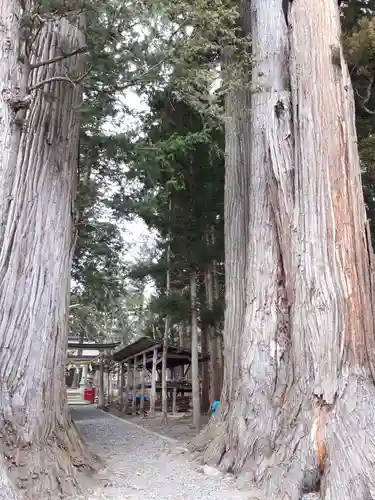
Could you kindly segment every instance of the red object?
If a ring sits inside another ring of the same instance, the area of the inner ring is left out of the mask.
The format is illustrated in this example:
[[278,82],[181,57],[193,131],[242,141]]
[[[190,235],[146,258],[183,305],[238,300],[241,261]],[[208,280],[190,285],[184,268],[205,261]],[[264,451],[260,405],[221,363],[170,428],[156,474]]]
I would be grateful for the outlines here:
[[94,404],[95,400],[95,387],[88,387],[84,389],[84,398],[82,398],[86,401],[88,401],[92,404]]

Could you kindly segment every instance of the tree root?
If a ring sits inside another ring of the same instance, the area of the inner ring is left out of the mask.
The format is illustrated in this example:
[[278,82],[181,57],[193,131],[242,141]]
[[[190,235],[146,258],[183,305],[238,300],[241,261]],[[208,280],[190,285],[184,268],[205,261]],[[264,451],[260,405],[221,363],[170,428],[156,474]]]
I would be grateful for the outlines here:
[[10,422],[5,422],[1,431],[0,482],[0,500],[18,500],[24,498],[31,500],[54,500],[75,495],[80,489],[81,482],[85,476],[90,475],[101,467],[101,460],[91,454],[80,436],[75,425],[69,418],[65,425],[57,425],[53,432],[45,439],[34,442],[22,442]]
[[0,459],[0,500],[21,500],[19,495],[17,491],[12,484],[10,480],[7,472],[7,468],[3,460]]
[[[245,403],[241,398],[227,408],[191,443],[191,447],[197,452],[205,463],[216,466],[221,470],[235,474],[240,484],[245,484],[247,489],[252,490],[254,498],[261,500],[299,500],[312,497],[324,500],[375,500],[375,388],[370,381],[356,377],[345,380],[345,386],[332,407],[326,404],[316,396],[308,397],[295,390],[290,391],[282,407],[274,407],[262,400]],[[262,414],[257,414],[260,408],[264,408]]]

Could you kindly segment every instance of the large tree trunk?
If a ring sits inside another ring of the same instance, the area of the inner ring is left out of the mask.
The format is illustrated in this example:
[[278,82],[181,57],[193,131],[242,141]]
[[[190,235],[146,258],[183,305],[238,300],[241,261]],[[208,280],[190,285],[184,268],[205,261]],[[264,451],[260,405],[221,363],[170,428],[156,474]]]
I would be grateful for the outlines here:
[[[65,53],[83,44],[83,36],[79,29],[65,20],[42,23],[36,15],[30,32],[20,25],[23,19],[32,17],[23,11],[18,2],[2,0],[0,4],[1,41],[0,46],[0,256],[0,424],[1,431],[0,454],[7,459],[6,469],[0,457],[0,477],[9,476],[7,489],[0,491],[4,498],[13,498],[11,489],[20,485],[30,499],[38,498],[49,499],[74,490],[78,469],[90,464],[90,457],[85,449],[69,416],[64,379],[67,343],[67,326],[72,250],[72,210],[74,198],[78,147],[78,122],[74,107],[80,103],[82,96],[80,88],[64,81],[41,82],[63,74],[65,66],[77,74],[83,70],[82,55],[51,64],[32,67],[61,54],[60,47],[63,42]],[[26,51],[21,35],[28,36]]]
[[[226,241],[227,289],[225,378],[232,381],[231,399],[223,398],[217,427],[209,429],[206,457],[225,469],[243,474],[256,489],[257,498],[299,500],[303,494],[318,490],[320,498],[328,500],[375,499],[373,467],[375,456],[374,420],[375,392],[373,378],[374,347],[371,280],[372,254],[362,193],[354,120],[353,93],[340,45],[340,26],[337,0],[326,0],[315,4],[308,0],[289,2],[288,30],[281,0],[252,0],[253,81],[251,134],[242,138],[243,144],[252,139],[251,182],[246,198],[249,202],[248,212],[234,215],[238,222],[231,239]],[[229,328],[236,306],[243,303],[243,288],[232,281],[239,278],[234,274],[233,255],[237,248],[245,250],[241,222],[249,227],[246,256],[239,254],[246,279],[246,306],[237,319],[237,329]],[[247,174],[240,162],[233,178],[228,178],[227,191],[243,184]],[[236,201],[232,192],[226,199],[226,232],[234,226],[228,211]],[[228,356],[229,345],[239,346],[232,356]],[[236,146],[227,141],[228,158]]]

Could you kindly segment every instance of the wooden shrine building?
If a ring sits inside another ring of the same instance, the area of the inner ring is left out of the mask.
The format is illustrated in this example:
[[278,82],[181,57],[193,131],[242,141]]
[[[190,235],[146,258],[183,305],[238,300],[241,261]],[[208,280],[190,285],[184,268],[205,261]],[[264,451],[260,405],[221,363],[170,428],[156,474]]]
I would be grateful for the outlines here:
[[[152,415],[161,408],[161,399],[162,383],[161,376],[163,349],[163,341],[156,341],[146,337],[143,337],[133,343],[114,352],[111,358],[118,364],[120,385],[119,393],[120,399],[120,405],[124,411],[130,411],[134,414],[139,403],[140,413],[149,410]],[[168,410],[174,413],[188,410],[190,405],[192,386],[189,374],[191,363],[191,350],[187,348],[168,345],[167,356],[167,380]],[[207,362],[210,356],[198,353],[198,363]]]

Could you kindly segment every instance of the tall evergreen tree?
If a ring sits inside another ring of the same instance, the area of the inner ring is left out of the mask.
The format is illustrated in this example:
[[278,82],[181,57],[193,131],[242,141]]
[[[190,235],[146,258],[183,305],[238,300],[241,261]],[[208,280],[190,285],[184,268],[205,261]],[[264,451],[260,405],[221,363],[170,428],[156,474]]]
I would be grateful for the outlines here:
[[28,472],[22,485],[30,498],[54,498],[62,492],[71,492],[71,477],[76,476],[75,460],[92,467],[92,461],[68,415],[64,382],[70,273],[73,244],[72,238],[75,182],[78,156],[79,122],[75,109],[82,103],[82,89],[78,82],[84,77],[86,44],[82,17],[63,8],[57,10],[54,17],[37,2],[19,2],[15,0],[1,4],[1,111],[0,224],[0,333],[1,383],[0,424],[1,428],[0,477],[1,493],[4,498],[16,499],[15,487],[12,479],[19,474],[17,467],[21,461]]
[[[374,444],[372,419],[374,390],[373,254],[362,192],[354,119],[355,107],[353,91],[340,40],[340,19],[336,0],[321,2],[318,7],[308,0],[289,2],[283,12],[281,2],[254,0],[250,14],[245,3],[242,17],[244,29],[251,29],[253,61],[252,85],[258,92],[232,94],[227,101],[230,118],[227,122],[226,274],[227,290],[225,341],[225,381],[219,418],[206,436],[209,442],[207,457],[224,469],[243,474],[256,490],[258,498],[296,500],[317,492],[321,499],[339,500],[374,498],[373,464]],[[361,448],[352,445],[359,441],[365,443]]]

